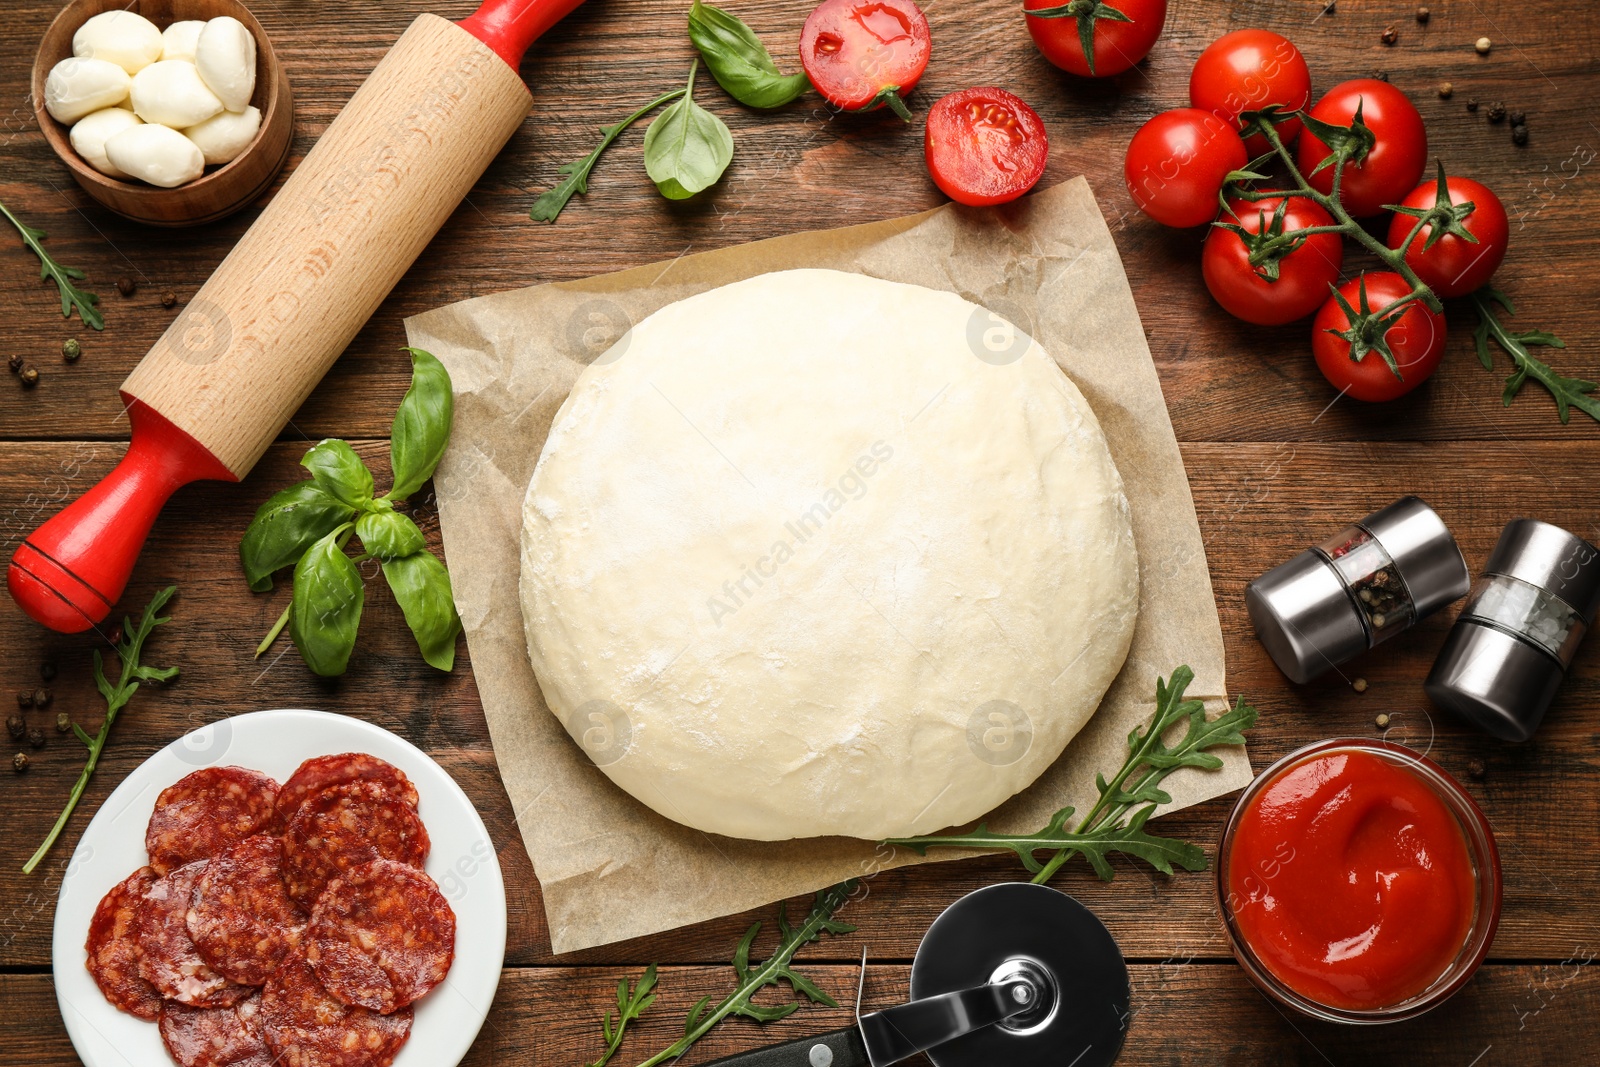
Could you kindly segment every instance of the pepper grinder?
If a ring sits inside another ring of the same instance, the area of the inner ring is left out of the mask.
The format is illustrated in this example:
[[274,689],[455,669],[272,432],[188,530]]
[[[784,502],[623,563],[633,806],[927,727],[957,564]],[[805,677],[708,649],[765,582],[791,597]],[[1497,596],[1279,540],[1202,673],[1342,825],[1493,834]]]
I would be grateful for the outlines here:
[[1507,525],[1424,684],[1431,701],[1464,717],[1495,736],[1512,741],[1526,741],[1539,726],[1586,631],[1600,608],[1600,549],[1554,525],[1530,519],[1516,519]]
[[1246,606],[1259,637],[1278,667],[1292,681],[1302,684],[1409,628],[1417,622],[1468,593],[1471,575],[1455,540],[1441,518],[1419,498],[1410,495],[1370,515],[1259,577],[1246,588]]

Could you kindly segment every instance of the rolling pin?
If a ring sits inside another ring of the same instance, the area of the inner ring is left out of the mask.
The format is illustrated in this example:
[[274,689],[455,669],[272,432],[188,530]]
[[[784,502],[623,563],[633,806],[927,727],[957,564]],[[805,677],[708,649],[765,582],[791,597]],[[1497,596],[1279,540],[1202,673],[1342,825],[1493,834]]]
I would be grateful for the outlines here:
[[416,19],[342,110],[243,237],[120,388],[131,423],[131,447],[106,478],[27,537],[11,559],[7,575],[10,594],[31,617],[58,632],[81,632],[104,620],[122,593],[155,518],[175,489],[196,480],[240,481],[463,199],[529,112],[532,97],[517,71],[526,48],[582,0],[487,0],[473,16],[455,23],[427,13]]

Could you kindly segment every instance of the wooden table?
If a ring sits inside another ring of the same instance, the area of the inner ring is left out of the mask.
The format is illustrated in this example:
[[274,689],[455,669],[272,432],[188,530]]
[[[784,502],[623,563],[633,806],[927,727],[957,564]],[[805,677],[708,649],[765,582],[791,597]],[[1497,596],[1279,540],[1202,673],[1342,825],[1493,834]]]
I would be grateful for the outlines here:
[[[1600,18],[1589,4],[1431,0],[1432,21],[1419,26],[1409,3],[1177,0],[1153,56],[1135,72],[1093,84],[1061,76],[1034,51],[1012,0],[936,0],[928,5],[937,51],[915,109],[960,86],[1001,83],[1025,97],[1046,118],[1053,144],[1046,184],[1086,173],[1117,236],[1188,467],[1229,649],[1232,687],[1264,712],[1250,744],[1256,766],[1325,735],[1376,735],[1375,715],[1390,714],[1389,736],[1423,748],[1465,782],[1495,824],[1506,866],[1505,911],[1489,963],[1454,1001],[1414,1023],[1344,1030],[1284,1016],[1249,986],[1220,936],[1210,875],[1162,877],[1124,863],[1110,885],[1075,863],[1055,879],[1105,918],[1131,963],[1136,1003],[1124,1064],[1592,1064],[1600,1020],[1600,876],[1594,842],[1600,815],[1600,639],[1583,650],[1543,729],[1528,745],[1504,746],[1429,707],[1420,684],[1454,614],[1453,608],[1318,685],[1291,687],[1252,637],[1241,602],[1244,583],[1331,529],[1409,491],[1442,512],[1477,569],[1507,519],[1530,514],[1600,538],[1600,427],[1578,413],[1566,428],[1536,386],[1505,410],[1499,401],[1503,362],[1490,375],[1472,357],[1470,309],[1451,308],[1447,364],[1413,396],[1382,408],[1337,401],[1308,356],[1308,326],[1254,329],[1230,320],[1209,300],[1198,271],[1199,232],[1166,231],[1134,213],[1120,176],[1123,151],[1136,126],[1156,111],[1185,104],[1188,69],[1203,46],[1228,29],[1259,24],[1289,35],[1307,54],[1318,86],[1383,70],[1418,103],[1429,125],[1432,154],[1499,191],[1513,219],[1513,250],[1498,279],[1523,311],[1517,326],[1550,328],[1570,344],[1551,358],[1570,373],[1600,371],[1600,272],[1595,272]],[[810,97],[772,116],[746,112],[705,81],[699,98],[734,128],[739,154],[720,187],[685,204],[662,201],[644,176],[637,131],[602,161],[590,192],[552,227],[528,221],[529,204],[606,124],[683,79],[691,58],[680,1],[595,0],[535,48],[526,66],[536,97],[528,122],[244,485],[185,488],[159,521],[123,605],[135,612],[158,586],[178,582],[173,624],[152,643],[151,660],[182,666],[178,683],[136,697],[60,847],[32,877],[18,871],[66,797],[83,752],[51,727],[57,708],[90,725],[101,715],[88,666],[101,637],[47,634],[0,597],[0,690],[33,689],[44,660],[58,668],[51,711],[30,713],[49,738],[26,775],[0,774],[0,1064],[76,1064],[58,1016],[49,971],[53,902],[76,837],[109,791],[140,761],[184,731],[235,712],[283,706],[321,707],[371,719],[427,748],[474,798],[498,844],[509,890],[510,938],[500,995],[468,1064],[574,1065],[599,1053],[598,1021],[620,977],[662,963],[661,999],[615,1063],[632,1064],[673,1039],[690,1004],[730,987],[732,945],[757,913],[562,958],[551,955],[538,886],[513,822],[467,664],[445,677],[423,666],[382,581],[372,583],[359,648],[343,680],[319,682],[291,655],[257,662],[251,652],[285,600],[247,591],[235,547],[257,503],[293,479],[308,440],[348,437],[385,477],[387,422],[407,383],[402,317],[448,302],[797,231],[900,216],[941,202],[921,163],[921,131],[887,116],[833,116]],[[125,447],[116,386],[174,316],[162,294],[188,300],[255,216],[256,208],[196,231],[161,232],[118,220],[79,193],[40,136],[26,96],[32,50],[59,4],[16,0],[0,30],[0,200],[50,235],[48,247],[102,295],[108,327],[101,335],[62,319],[31,255],[0,233],[6,353],[23,353],[44,375],[36,391],[0,377],[0,527],[6,552],[40,520],[102,476]],[[423,3],[255,2],[293,81],[298,115],[292,167]],[[880,874],[851,916],[864,932],[805,952],[807,969],[842,1001],[853,995],[860,947],[871,948],[867,1001],[883,1005],[905,995],[907,963],[927,922],[964,891],[1021,873],[1013,860],[997,858]],[[809,1007],[782,1024],[728,1023],[694,1051],[691,1061],[843,1024],[849,1013]],[[734,3],[789,67],[809,0]],[[1166,818],[1161,829],[1213,847],[1229,798]],[[1529,144],[1519,148],[1485,113],[1492,100],[1528,112]],[[85,355],[69,367],[57,352],[74,335]],[[137,281],[133,296],[117,294],[118,275]],[[1485,34],[1495,42],[1488,58],[1471,48]]]

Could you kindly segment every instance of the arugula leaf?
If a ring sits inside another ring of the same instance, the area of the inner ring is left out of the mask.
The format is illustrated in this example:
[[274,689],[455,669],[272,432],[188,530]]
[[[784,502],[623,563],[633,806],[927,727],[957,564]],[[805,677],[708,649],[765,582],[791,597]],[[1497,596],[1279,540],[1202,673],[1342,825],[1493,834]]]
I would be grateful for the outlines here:
[[1504,406],[1508,407],[1530,377],[1547,389],[1556,402],[1560,421],[1567,425],[1573,406],[1600,422],[1600,397],[1592,396],[1598,384],[1584,379],[1564,377],[1529,352],[1528,345],[1564,348],[1566,343],[1554,334],[1540,330],[1511,333],[1497,320],[1493,304],[1498,304],[1510,316],[1517,314],[1509,296],[1489,285],[1470,296],[1479,319],[1473,332],[1478,358],[1485,369],[1494,369],[1488,343],[1491,338],[1514,362],[1514,371],[1507,379],[1502,398]]
[[87,277],[82,270],[61,266],[43,247],[41,242],[48,236],[44,231],[30,227],[20,221],[4,204],[0,202],[0,211],[19,233],[26,247],[35,253],[41,264],[40,279],[54,281],[60,294],[63,318],[70,318],[73,309],[77,310],[83,322],[97,331],[104,331],[103,315],[98,307],[99,297],[95,293],[78,288],[74,283]]
[[718,182],[731,160],[735,149],[731,133],[722,121],[694,101],[693,92],[698,65],[697,59],[692,67],[684,94],[650,125],[644,139],[645,169],[664,197],[674,200],[687,199]]
[[556,186],[540,195],[530,210],[530,217],[536,221],[554,222],[575,195],[586,195],[590,175],[602,155],[625,130],[652,111],[668,102],[684,95],[686,89],[676,89],[658,97],[618,123],[608,127],[600,127],[602,138],[598,145],[585,157],[560,167],[558,173],[565,176]]
[[804,71],[785,76],[781,73],[767,48],[744,22],[727,12],[699,0],[695,0],[688,17],[689,36],[718,84],[738,101],[749,106],[766,109],[782,107],[802,95],[810,85]]
[[602,1031],[606,1044],[605,1052],[595,1061],[584,1067],[605,1067],[619,1049],[628,1023],[641,1017],[655,1001],[656,996],[652,991],[657,983],[657,964],[651,963],[631,988],[626,978],[619,979],[617,994],[617,1012],[614,1026],[612,1013],[608,1012],[602,1018]]

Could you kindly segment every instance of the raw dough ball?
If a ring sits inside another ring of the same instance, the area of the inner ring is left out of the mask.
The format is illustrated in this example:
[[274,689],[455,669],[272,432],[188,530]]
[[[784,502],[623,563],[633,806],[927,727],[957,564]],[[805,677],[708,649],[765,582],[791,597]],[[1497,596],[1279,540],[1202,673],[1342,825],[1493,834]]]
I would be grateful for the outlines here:
[[[525,501],[520,592],[531,659],[548,705],[614,782],[665,817],[709,832],[762,840],[837,834],[872,839],[930,831],[976,818],[1034,782],[1090,717],[1125,660],[1138,608],[1137,559],[1126,498],[1097,419],[1079,391],[1039,346],[987,311],[952,294],[830,270],[773,272],[686,299],[649,316],[583,373],[554,422]],[[998,355],[988,339],[999,332],[1016,341]]]
[[132,82],[131,95],[135,112],[147,123],[157,123],[178,129],[198,124],[222,111],[223,104],[201,79],[194,64],[180,60],[162,60],[137,73]]
[[225,111],[184,131],[185,135],[201,149],[206,164],[222,164],[232,161],[251,143],[261,124],[261,112],[252,106],[241,113]]
[[162,57],[162,33],[152,22],[135,12],[124,10],[112,10],[90,17],[73,35],[73,52],[76,57],[102,59],[116,64],[132,75]]
[[118,133],[105,142],[105,151],[111,163],[129,175],[162,188],[174,188],[200,176],[204,169],[204,160],[201,150],[180,132],[160,124],[141,124]]
[[162,59],[195,61],[199,37],[206,24],[203,20],[185,20],[172,23],[162,33]]
[[127,72],[116,64],[102,59],[70,57],[56,64],[48,75],[45,90],[46,109],[59,123],[72,124],[92,112],[117,105],[129,96],[131,80]]
[[239,20],[228,16],[221,16],[208,21],[198,40],[196,55],[196,64],[204,81],[230,111],[243,111],[249,104],[254,90],[256,71],[256,43],[249,31]]
[[90,114],[79,120],[70,131],[71,144],[78,155],[99,172],[113,178],[127,178],[128,174],[112,164],[106,153],[105,141],[131,127],[140,125],[141,121],[133,112],[117,107],[111,107]]

